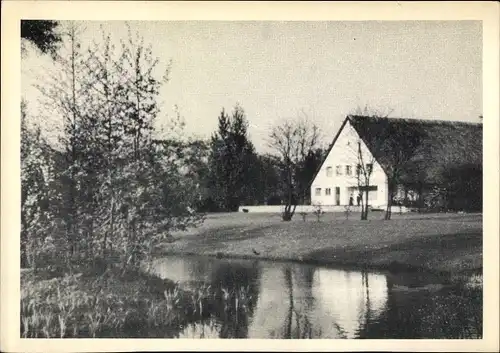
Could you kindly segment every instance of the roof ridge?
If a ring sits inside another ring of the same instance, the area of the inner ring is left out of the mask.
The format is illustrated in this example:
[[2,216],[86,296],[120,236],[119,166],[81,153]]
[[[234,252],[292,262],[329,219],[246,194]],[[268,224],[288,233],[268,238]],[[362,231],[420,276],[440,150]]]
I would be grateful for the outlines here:
[[393,117],[382,117],[365,115],[351,114],[347,118],[361,118],[376,119],[399,120],[409,121],[414,122],[418,122],[440,124],[455,124],[474,125],[481,126],[484,125],[480,122],[467,121],[457,120],[449,120],[429,118],[423,119],[425,118],[415,118]]

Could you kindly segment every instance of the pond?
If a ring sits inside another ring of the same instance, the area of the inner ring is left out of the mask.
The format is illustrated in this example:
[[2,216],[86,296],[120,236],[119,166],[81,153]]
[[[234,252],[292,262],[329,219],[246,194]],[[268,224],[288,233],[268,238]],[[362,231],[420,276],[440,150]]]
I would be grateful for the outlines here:
[[[443,285],[440,278],[414,273],[392,273],[356,271],[292,263],[251,260],[220,259],[205,257],[182,257],[170,256],[153,261],[152,271],[159,276],[178,282],[182,288],[193,291],[209,288],[234,301],[231,311],[227,305],[211,306],[209,314],[181,328],[178,338],[274,338],[278,339],[317,338],[351,339],[356,338],[482,338],[482,292],[478,290],[467,290]],[[232,297],[226,293],[238,293]]]

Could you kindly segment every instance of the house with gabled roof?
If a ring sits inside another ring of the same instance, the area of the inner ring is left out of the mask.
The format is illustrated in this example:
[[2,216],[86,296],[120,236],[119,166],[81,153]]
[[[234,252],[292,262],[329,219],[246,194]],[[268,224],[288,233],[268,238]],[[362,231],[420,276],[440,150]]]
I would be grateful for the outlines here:
[[[389,118],[352,115],[346,117],[328,149],[326,156],[311,183],[311,203],[332,206],[357,205],[368,190],[368,204],[373,208],[385,208],[388,202],[389,181],[394,169],[387,155],[398,155],[395,151],[411,148],[411,157],[399,166],[398,175],[397,198],[422,205],[435,188],[446,187],[464,178],[462,171],[466,171],[467,185],[477,183],[478,187],[474,188],[473,194],[464,191],[462,195],[457,191],[444,193],[450,198],[462,199],[461,203],[446,199],[447,204],[461,205],[474,202],[481,206],[482,182],[482,124],[454,121]],[[359,182],[360,171],[370,171],[369,186]],[[393,133],[395,131],[405,132],[403,134]],[[411,145],[418,138],[419,143]]]

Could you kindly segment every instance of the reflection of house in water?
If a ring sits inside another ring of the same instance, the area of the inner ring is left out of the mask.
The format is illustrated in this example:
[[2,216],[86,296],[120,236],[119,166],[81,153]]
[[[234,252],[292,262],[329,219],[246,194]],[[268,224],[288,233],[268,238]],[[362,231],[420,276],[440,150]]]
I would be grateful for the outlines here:
[[318,324],[322,329],[324,337],[341,338],[354,338],[357,334],[358,330],[370,320],[374,319],[384,310],[388,297],[387,284],[385,276],[380,274],[353,272],[318,268],[315,273],[312,290],[316,304],[315,316]]

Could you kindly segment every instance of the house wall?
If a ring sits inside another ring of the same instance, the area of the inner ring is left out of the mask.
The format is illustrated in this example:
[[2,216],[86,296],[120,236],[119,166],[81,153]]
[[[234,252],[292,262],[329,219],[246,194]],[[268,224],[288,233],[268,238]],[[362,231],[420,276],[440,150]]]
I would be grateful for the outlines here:
[[[351,194],[354,200],[354,205],[356,205],[357,191],[358,184],[356,176],[356,166],[358,162],[357,148],[359,140],[361,143],[361,147],[364,163],[369,163],[373,160],[370,152],[355,130],[348,120],[330,151],[314,180],[311,186],[311,204],[336,205],[336,188],[340,188],[340,205],[348,205]],[[384,208],[387,204],[387,178],[381,166],[374,160],[373,171],[370,180],[370,185],[377,186],[377,191],[370,191],[369,200],[369,206]],[[351,166],[351,175],[346,175],[346,166]],[[327,168],[331,166],[331,176],[327,175]],[[337,167],[340,167],[341,175],[337,175]],[[316,193],[317,188],[321,188],[319,197]],[[330,190],[330,195],[325,194],[328,187]]]

